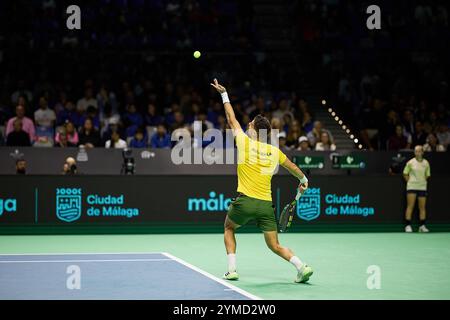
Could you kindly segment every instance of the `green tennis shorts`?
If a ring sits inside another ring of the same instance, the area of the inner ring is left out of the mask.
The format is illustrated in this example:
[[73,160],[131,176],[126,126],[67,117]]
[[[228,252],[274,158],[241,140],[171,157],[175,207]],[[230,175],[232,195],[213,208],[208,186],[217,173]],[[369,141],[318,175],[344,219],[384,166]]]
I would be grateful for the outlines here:
[[277,225],[274,208],[271,201],[267,201],[249,197],[244,195],[239,195],[236,199],[231,202],[228,211],[228,216],[235,224],[244,225],[250,221],[255,220],[258,227],[263,231],[277,231]]

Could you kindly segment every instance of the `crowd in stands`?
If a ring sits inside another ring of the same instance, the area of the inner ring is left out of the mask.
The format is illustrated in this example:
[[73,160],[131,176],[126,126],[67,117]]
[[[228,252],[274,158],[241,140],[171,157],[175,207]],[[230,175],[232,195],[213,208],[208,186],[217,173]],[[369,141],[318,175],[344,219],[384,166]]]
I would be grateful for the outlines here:
[[[143,87],[148,81],[132,86],[122,85],[123,92],[115,92],[103,86],[97,88],[92,80],[86,80],[84,86],[84,95],[75,100],[62,91],[53,97],[47,92],[36,97],[21,80],[11,95],[9,104],[5,104],[0,111],[0,115],[4,122],[4,130],[3,143],[8,146],[61,147],[72,147],[83,146],[87,148],[97,147],[114,148],[171,148],[177,141],[172,141],[171,134],[178,129],[187,129],[193,137],[195,130],[200,130],[202,134],[208,129],[216,128],[223,132],[224,141],[222,142],[225,147],[234,147],[233,143],[227,145],[225,130],[228,128],[220,97],[211,89],[205,97],[187,88],[178,88],[178,94],[169,89],[160,97],[156,92],[148,93],[147,98],[143,97],[145,91]],[[277,98],[251,95],[246,98],[239,98],[231,92],[235,112],[238,120],[244,128],[256,115],[261,114],[269,118],[273,129],[277,129],[280,146],[283,150],[335,150],[332,134],[321,125],[320,121],[314,121],[314,116],[307,102],[293,94]],[[201,147],[213,142],[205,137]],[[202,126],[195,128],[194,121],[200,121]],[[124,102],[119,97],[126,97]]]
[[381,9],[381,30],[367,30],[366,19],[370,16],[365,12],[369,3],[346,0],[319,0],[317,1],[298,1],[295,7],[296,22],[294,35],[299,50],[310,51],[321,57],[321,78],[319,85],[326,88],[337,112],[357,134],[364,147],[370,150],[393,150],[410,149],[419,144],[424,146],[426,151],[442,151],[449,150],[450,136],[450,111],[449,82],[450,66],[448,58],[450,54],[450,34],[449,17],[450,9],[448,1],[405,0],[391,1],[380,0],[376,3]]

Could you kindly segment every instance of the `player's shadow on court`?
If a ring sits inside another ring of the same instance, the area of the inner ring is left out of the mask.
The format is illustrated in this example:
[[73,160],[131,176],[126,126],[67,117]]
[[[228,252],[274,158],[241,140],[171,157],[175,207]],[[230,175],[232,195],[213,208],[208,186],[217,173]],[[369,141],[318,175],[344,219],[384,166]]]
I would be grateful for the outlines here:
[[299,287],[312,287],[317,286],[313,283],[308,283],[310,282],[304,283],[295,283],[294,281],[278,280],[280,281],[265,282],[261,282],[256,284],[252,284],[252,287],[257,288],[263,289],[266,288],[275,289],[275,290],[279,288],[282,289],[288,287],[298,286]]

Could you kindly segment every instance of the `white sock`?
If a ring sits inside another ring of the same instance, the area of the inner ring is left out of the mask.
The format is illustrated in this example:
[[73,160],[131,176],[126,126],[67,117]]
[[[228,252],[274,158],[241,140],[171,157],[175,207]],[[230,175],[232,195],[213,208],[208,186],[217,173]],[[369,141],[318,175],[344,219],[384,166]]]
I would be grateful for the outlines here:
[[304,263],[296,256],[292,256],[290,260],[289,261],[291,264],[295,266],[298,272],[301,272],[304,265]]
[[228,272],[235,272],[236,270],[236,256],[233,252],[233,254],[229,254],[227,255],[228,261]]

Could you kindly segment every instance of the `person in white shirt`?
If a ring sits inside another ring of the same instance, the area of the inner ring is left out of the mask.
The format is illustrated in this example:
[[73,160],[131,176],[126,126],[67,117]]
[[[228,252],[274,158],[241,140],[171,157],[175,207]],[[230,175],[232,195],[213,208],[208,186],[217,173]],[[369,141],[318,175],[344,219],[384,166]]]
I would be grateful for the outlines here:
[[416,200],[417,198],[419,209],[420,223],[419,232],[430,232],[425,225],[426,215],[427,184],[427,181],[431,175],[429,162],[423,158],[424,151],[422,146],[419,145],[414,148],[415,157],[408,161],[403,171],[404,178],[407,183],[406,187],[407,193],[407,207],[405,213],[405,232],[409,233],[413,231],[411,225],[412,216]]
[[121,139],[119,134],[115,131],[113,131],[111,135],[111,139],[105,142],[105,148],[111,148],[122,149],[127,148],[127,142],[122,139]]
[[98,103],[96,99],[94,97],[93,89],[89,87],[85,90],[85,94],[83,98],[78,100],[77,105],[77,110],[81,112],[85,112],[87,110],[88,106],[92,106],[98,109]]
[[39,101],[39,104],[40,108],[36,111],[35,110],[34,116],[35,124],[38,126],[48,128],[52,128],[54,125],[56,119],[56,115],[54,111],[48,107],[48,105],[47,101],[45,97],[41,97]]
[[328,132],[324,131],[321,134],[320,138],[320,142],[317,142],[316,145],[315,150],[318,151],[334,151],[336,150],[336,146],[335,144],[331,142]]

